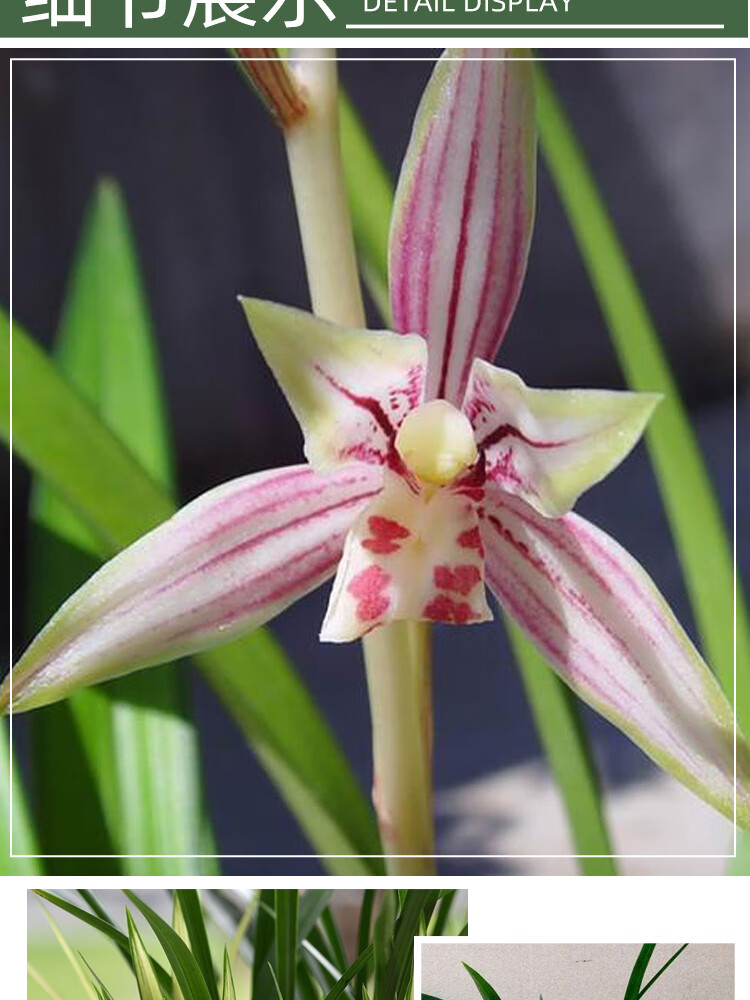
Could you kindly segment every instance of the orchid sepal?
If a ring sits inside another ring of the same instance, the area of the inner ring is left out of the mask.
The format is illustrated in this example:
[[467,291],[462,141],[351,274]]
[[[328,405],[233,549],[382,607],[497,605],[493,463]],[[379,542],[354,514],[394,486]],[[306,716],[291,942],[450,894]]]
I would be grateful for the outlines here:
[[[733,818],[735,793],[734,770],[735,724],[733,713],[716,679],[675,618],[656,586],[638,562],[607,534],[575,513],[556,520],[545,518],[521,500],[489,487],[486,493],[482,531],[488,584],[503,608],[518,623],[564,681],[588,704],[628,735],[656,763],[729,818]],[[750,752],[742,736],[737,732],[737,823],[750,829]]]
[[484,454],[487,479],[506,492],[520,497],[546,517],[559,517],[569,512],[581,494],[608,475],[629,453],[639,440],[655,408],[662,398],[659,394],[589,389],[536,389],[528,387],[517,374],[476,358],[462,407],[473,426],[477,441]]
[[323,471],[354,460],[383,465],[388,461],[395,435],[406,415],[422,402],[427,361],[425,340],[417,335],[404,336],[385,331],[351,330],[320,319],[308,312],[256,299],[240,299],[255,339],[287,399],[303,431],[306,457],[315,468]]
[[536,165],[536,123],[532,67],[527,53],[511,51],[510,58],[494,58],[494,50],[478,50],[467,60],[459,50],[448,50],[437,64],[421,100],[398,183],[390,233],[389,280],[393,326],[403,333],[418,332],[427,339],[430,352],[427,399],[438,397],[460,405],[474,356],[493,361],[515,309],[525,273],[534,218]]
[[350,527],[360,511],[382,486],[382,471],[376,467],[354,463],[328,474],[319,474],[306,465],[254,474],[229,482],[201,496],[105,564],[60,609],[23,655],[0,690],[0,711],[8,710],[12,677],[13,711],[30,709],[59,700],[82,687],[212,647],[258,627],[334,574]]

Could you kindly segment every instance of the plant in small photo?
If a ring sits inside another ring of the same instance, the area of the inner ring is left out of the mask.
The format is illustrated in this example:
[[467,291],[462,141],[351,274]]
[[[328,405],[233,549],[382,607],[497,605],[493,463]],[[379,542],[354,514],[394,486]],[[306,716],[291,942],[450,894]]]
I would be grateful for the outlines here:
[[[253,890],[248,900],[223,890],[176,890],[171,893],[171,920],[165,920],[140,894],[123,889],[126,905],[124,926],[110,915],[120,893],[83,890],[63,895],[36,890],[66,962],[71,967],[82,990],[63,994],[30,941],[28,972],[40,995],[55,1000],[130,1000],[232,1000],[249,995],[258,1000],[410,1000],[413,990],[414,935],[467,934],[467,922],[454,890],[365,890],[356,912],[343,919],[333,890]],[[106,962],[101,951],[83,945],[77,954],[52,915],[50,904],[92,928],[113,945]]]
[[[89,218],[66,301],[55,359],[13,322],[13,448],[35,475],[29,532],[34,637],[3,682],[1,709],[33,713],[29,754],[35,800],[14,802],[14,853],[114,857],[123,872],[215,871],[217,848],[183,672],[168,666],[189,656],[215,691],[327,869],[340,874],[432,874],[436,871],[431,648],[451,629],[507,627],[539,736],[566,808],[574,847],[585,873],[617,874],[600,782],[577,698],[618,728],[658,766],[742,830],[750,829],[747,662],[740,657],[735,718],[733,649],[727,629],[737,607],[737,646],[746,646],[741,596],[735,601],[731,547],[690,425],[605,206],[544,68],[523,50],[448,50],[436,62],[418,107],[393,192],[359,118],[339,88],[335,52],[292,49],[285,59],[275,50],[237,50],[236,60],[277,120],[284,140],[312,310],[261,299],[252,287],[236,290],[256,344],[299,424],[306,460],[224,481],[180,507],[138,256],[117,184],[103,181]],[[524,286],[535,218],[539,137],[621,362],[627,388],[535,388],[496,362]],[[371,720],[372,806],[292,661],[263,626],[328,581],[332,586],[316,643],[361,643]],[[620,543],[574,510],[579,498],[626,461],[644,434],[689,587],[703,649],[692,642],[644,567]],[[438,896],[386,895],[379,925],[396,951],[375,951],[347,976],[333,948],[338,981],[309,986],[304,998],[343,996],[362,969],[374,963],[373,1000],[407,996],[407,964],[396,948],[433,919]],[[297,937],[297,899],[275,894],[276,931],[291,908],[286,964],[275,966],[268,985],[288,1000],[313,976]],[[182,972],[171,966],[183,996],[198,972],[211,1000],[228,997],[232,961],[221,976],[162,927]],[[131,958],[142,997],[164,987],[132,925],[117,940]],[[361,277],[382,314],[378,329],[367,329]],[[251,926],[263,925],[270,899],[261,895]],[[467,702],[474,697],[470,664],[462,664]]]
[[[656,946],[655,944],[643,944],[635,959],[630,976],[622,994],[622,1000],[640,1000],[654,985],[666,971],[680,956],[689,945],[683,944],[654,972],[647,974],[650,961]],[[463,962],[464,967],[474,982],[481,1000],[521,1000],[521,998],[511,998],[506,995],[502,997],[495,988],[475,969]],[[440,1000],[438,998],[422,993],[422,1000]],[[555,999],[548,996],[547,1000]],[[539,1000],[544,1000],[540,994]]]

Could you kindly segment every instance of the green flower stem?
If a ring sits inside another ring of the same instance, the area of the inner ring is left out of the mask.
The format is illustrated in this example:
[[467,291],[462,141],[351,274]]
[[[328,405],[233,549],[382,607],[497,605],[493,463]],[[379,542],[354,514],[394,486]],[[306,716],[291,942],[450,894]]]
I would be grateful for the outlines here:
[[431,775],[432,743],[431,677],[429,650],[429,625],[413,622],[397,622],[375,630],[363,640],[373,729],[374,783],[373,796],[389,875],[430,875],[435,873]]
[[[373,758],[376,811],[389,874],[431,874],[434,870],[433,854],[434,844],[431,791],[431,700],[428,627],[413,622],[400,622],[379,628],[363,639],[373,730]],[[308,114],[284,132],[313,310],[320,317],[353,328],[364,328],[366,324],[342,161],[339,131],[337,73],[334,49],[291,49],[289,62],[308,102]]]

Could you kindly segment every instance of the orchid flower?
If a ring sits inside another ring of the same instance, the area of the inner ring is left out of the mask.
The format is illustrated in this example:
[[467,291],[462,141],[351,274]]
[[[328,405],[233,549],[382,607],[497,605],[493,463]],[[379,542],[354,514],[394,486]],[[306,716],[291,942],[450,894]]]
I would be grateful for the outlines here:
[[[591,390],[530,389],[517,374],[492,365],[522,289],[534,217],[536,144],[532,74],[528,61],[440,60],[420,104],[398,186],[390,240],[390,291],[393,331],[354,330],[330,323],[303,311],[254,299],[242,300],[252,330],[303,431],[307,464],[240,477],[205,494],[106,564],[54,616],[13,670],[13,708],[23,710],[53,702],[80,687],[207,648],[257,627],[330,578],[335,577],[320,639],[345,643],[399,619],[466,625],[490,621],[487,587],[575,693],[628,734],[652,758],[725,815],[733,815],[735,727],[732,712],[711,672],[644,570],[617,542],[571,510],[579,496],[618,466],[638,441],[658,400],[652,394]],[[737,815],[750,824],[750,770],[746,745],[737,740]]]

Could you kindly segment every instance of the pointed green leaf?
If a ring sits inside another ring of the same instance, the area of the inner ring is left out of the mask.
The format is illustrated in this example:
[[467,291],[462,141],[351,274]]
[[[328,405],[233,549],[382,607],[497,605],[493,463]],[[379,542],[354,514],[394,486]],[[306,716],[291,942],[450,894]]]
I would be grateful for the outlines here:
[[190,948],[194,957],[200,968],[213,999],[219,1000],[215,972],[211,955],[203,912],[198,893],[195,889],[182,889],[175,891],[175,896],[179,901],[180,911],[188,933]]
[[463,966],[472,978],[483,1000],[501,1000],[498,994],[490,984],[475,970],[466,963],[462,962]]
[[[40,889],[33,889],[35,894],[68,913],[97,930],[113,941],[132,967],[132,958],[130,954],[130,943],[128,937],[108,920],[82,909],[64,898]],[[155,964],[155,971],[164,992],[168,995],[171,982],[171,977],[161,965]]]
[[664,964],[639,991],[638,998],[642,997],[654,984],[659,978],[683,952],[688,946],[688,944],[683,944]]
[[170,926],[132,891],[122,890],[141,912],[150,925],[162,947],[186,1000],[212,1000],[212,996],[199,966],[187,945]]
[[68,944],[58,925],[44,906],[40,904],[43,911],[52,929],[56,939],[82,985],[87,995],[93,1000],[97,1000],[96,995],[80,961],[74,953]]
[[360,953],[343,974],[339,980],[326,995],[325,1000],[337,1000],[345,994],[348,986],[356,977],[364,974],[374,955],[374,947],[371,943],[364,951]]
[[[43,831],[55,831],[45,844],[46,853],[201,854],[209,835],[201,802],[197,735],[187,710],[187,676],[172,667],[117,682],[103,691],[75,696],[62,708],[35,715],[32,722]],[[60,368],[155,479],[168,490],[172,480],[168,438],[150,321],[123,199],[115,183],[100,182],[87,217],[65,303],[57,350]],[[91,572],[103,550],[85,523],[43,482],[36,483],[32,499],[31,580],[34,633]],[[163,860],[131,857],[122,863],[129,874],[164,872]],[[172,871],[216,871],[211,861],[170,860]],[[67,773],[82,776],[72,787],[77,800],[71,803]],[[62,801],[55,790],[68,787]]]
[[294,1000],[295,992],[298,939],[298,904],[299,894],[298,890],[275,890],[275,899],[276,925],[275,932],[276,958],[276,969],[278,982],[283,1000]]
[[150,957],[147,952],[129,909],[126,912],[129,939],[135,974],[139,992],[140,1000],[162,1000],[162,995]]
[[236,1000],[236,993],[232,970],[232,966],[230,960],[228,951],[225,947],[224,954],[223,966],[222,989],[221,1000]]
[[624,1000],[635,1000],[639,997],[647,968],[656,945],[652,944],[643,944],[635,961],[626,989]]

